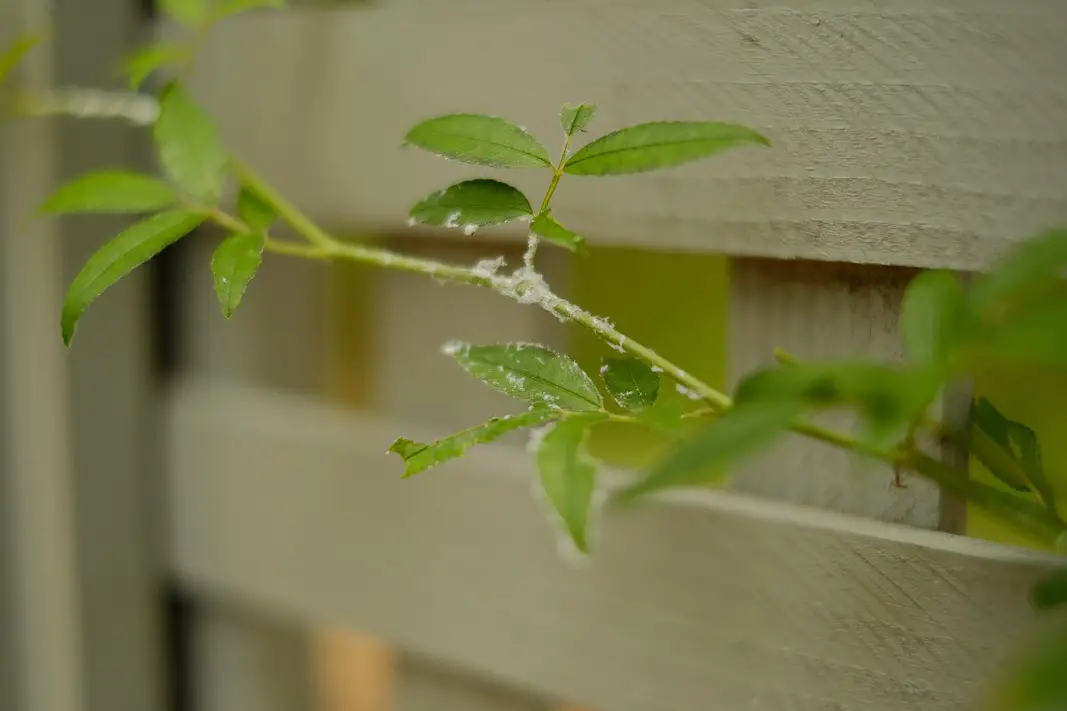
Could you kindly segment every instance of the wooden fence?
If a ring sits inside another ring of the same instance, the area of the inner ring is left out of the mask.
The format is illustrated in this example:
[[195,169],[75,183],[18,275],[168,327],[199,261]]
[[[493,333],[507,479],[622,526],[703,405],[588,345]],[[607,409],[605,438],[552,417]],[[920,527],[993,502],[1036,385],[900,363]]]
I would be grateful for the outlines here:
[[[441,435],[508,406],[443,361],[437,349],[447,338],[536,340],[567,349],[572,335],[545,314],[483,293],[387,273],[360,282],[361,308],[338,315],[322,266],[268,262],[235,321],[223,324],[210,291],[209,241],[196,238],[181,253],[173,289],[179,375],[162,388],[138,381],[129,387],[159,396],[166,537],[160,565],[198,604],[193,675],[197,711],[543,710],[574,702],[601,711],[781,710],[932,711],[970,708],[988,674],[1030,628],[1027,588],[1052,560],[1035,553],[967,537],[964,507],[921,480],[894,489],[890,472],[807,442],[790,441],[734,472],[730,491],[679,493],[601,522],[594,557],[577,568],[562,557],[530,485],[530,462],[516,442],[484,447],[433,474],[403,483],[384,451],[394,436]],[[492,242],[420,233],[404,226],[407,207],[433,189],[480,172],[399,148],[406,127],[435,114],[470,110],[508,116],[543,136],[553,136],[559,103],[598,102],[598,131],[655,118],[741,121],[771,136],[774,146],[660,174],[604,180],[568,178],[555,211],[599,246],[730,256],[728,304],[687,304],[686,309],[725,308],[726,384],[783,348],[808,356],[901,356],[895,328],[903,287],[920,268],[976,270],[1036,229],[1067,218],[1067,6],[1052,0],[790,0],[775,3],[734,0],[447,0],[385,0],[356,7],[256,13],[223,25],[207,45],[193,87],[219,119],[232,148],[330,229],[394,239],[399,247],[461,258],[492,255],[520,235],[501,229]],[[330,402],[346,364],[323,360],[321,344],[338,342],[341,316],[348,321],[349,403]],[[570,258],[552,256],[548,278],[566,292],[577,287]],[[948,418],[963,418],[970,393],[951,393],[942,408]],[[536,191],[543,176],[517,175],[516,184]],[[136,303],[135,287],[111,302]],[[146,530],[129,515],[125,531]]]

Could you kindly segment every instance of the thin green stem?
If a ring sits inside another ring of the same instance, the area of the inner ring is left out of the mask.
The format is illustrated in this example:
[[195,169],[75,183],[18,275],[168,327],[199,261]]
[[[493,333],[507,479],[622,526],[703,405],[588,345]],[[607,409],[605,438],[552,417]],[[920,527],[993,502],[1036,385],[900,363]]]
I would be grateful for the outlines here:
[[[567,134],[562,147],[560,157],[557,163],[553,168],[553,174],[545,195],[538,210],[537,217],[547,214],[552,198],[561,180],[572,140],[572,136]],[[533,269],[539,242],[538,236],[531,231],[529,236],[527,249],[523,259],[524,265],[529,269]]]
[[549,207],[551,200],[563,174],[563,168],[566,162],[572,140],[572,136],[568,135],[565,139],[561,152],[560,158],[553,170],[553,176],[538,211],[539,216],[545,214]]
[[[607,422],[625,424],[645,425],[647,423],[640,418],[633,415],[629,415],[613,413],[608,413]],[[693,420],[718,414],[716,411],[709,408],[699,409],[679,415],[682,420]]]
[[951,467],[919,451],[903,454],[901,461],[902,465],[982,508],[997,517],[1011,524],[1017,529],[1043,545],[1050,545],[1067,532],[1067,523],[1055,512],[1037,503],[970,479],[965,472]]
[[[537,242],[534,237],[526,267],[504,277],[484,269],[461,267],[340,241],[329,235],[243,163],[231,159],[230,168],[242,183],[259,194],[308,244],[266,238],[266,249],[274,253],[315,260],[343,259],[428,276],[439,281],[489,288],[522,303],[534,303],[564,319],[580,323],[616,349],[629,353],[663,373],[707,403],[711,410],[697,411],[702,415],[726,412],[732,405],[731,399],[643,345],[626,337],[605,320],[598,318],[553,293],[531,267]],[[830,430],[801,420],[790,427],[794,433],[837,447],[857,452],[897,467],[907,468],[963,496],[1043,542],[1066,539],[1067,523],[1053,510],[969,479],[965,472],[956,470],[912,447],[884,450],[842,432]],[[19,93],[5,109],[17,117],[56,115],[105,119],[120,118],[142,126],[152,124],[158,115],[158,102],[151,96],[80,89],[64,89],[41,94]],[[562,176],[570,144],[568,136],[538,213],[545,214]],[[216,224],[233,231],[248,229],[242,221],[218,209],[203,210]],[[777,356],[784,364],[795,360],[781,351]],[[627,416],[611,416],[617,422]]]
[[723,393],[713,388],[642,344],[629,338],[614,328],[612,324],[605,319],[595,316],[566,300],[554,295],[541,301],[542,307],[557,315],[585,326],[613,348],[630,354],[661,371],[677,383],[703,400],[715,411],[726,410],[731,404],[731,399]]
[[251,189],[274,208],[280,218],[288,224],[299,234],[314,245],[325,248],[332,246],[338,242],[328,235],[303,213],[286,199],[275,189],[264,181],[253,171],[237,159],[231,157],[230,164],[231,170],[240,181]]

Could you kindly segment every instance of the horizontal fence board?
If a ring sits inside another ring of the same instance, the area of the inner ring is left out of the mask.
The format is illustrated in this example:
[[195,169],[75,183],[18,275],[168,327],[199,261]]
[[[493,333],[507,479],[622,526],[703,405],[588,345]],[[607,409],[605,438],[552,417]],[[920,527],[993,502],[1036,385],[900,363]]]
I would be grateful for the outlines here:
[[[399,145],[408,127],[434,114],[469,111],[503,115],[529,127],[555,152],[560,141],[555,109],[563,102],[591,101],[602,107],[589,136],[636,122],[661,119],[738,121],[769,135],[773,148],[735,150],[714,160],[661,173],[605,179],[565,178],[554,204],[559,218],[597,242],[752,255],[972,269],[986,264],[1012,242],[1067,216],[1067,48],[1067,6],[1055,0],[900,0],[872,3],[867,0],[697,0],[545,2],[541,0],[393,0],[359,7],[250,15],[220,27],[200,64],[194,87],[216,113],[237,152],[280,184],[317,218],[344,230],[401,228],[412,203],[451,181],[493,172],[450,163]],[[508,176],[536,197],[548,182],[540,171],[521,171]]]
[[[881,361],[902,361],[904,352],[896,328],[905,287],[916,274],[907,268],[805,261],[737,258],[731,262],[730,329],[729,337],[732,386],[746,375],[775,363],[776,347],[800,360],[872,358]],[[908,475],[906,484],[895,487],[893,467],[808,439],[792,437],[779,441],[733,471],[732,488],[744,493],[931,529],[939,527],[941,491],[929,481]],[[838,430],[860,432],[863,425],[854,412],[818,412],[815,421]]]
[[501,446],[478,447],[467,458],[412,480],[399,480],[400,465],[383,454],[393,436],[433,437],[429,434],[290,395],[203,383],[177,384],[169,400],[170,561],[177,578],[194,591],[315,623],[335,623],[372,633],[410,652],[433,657],[541,695],[567,699],[605,711],[778,710],[894,711],[962,709],[979,691],[980,683],[1030,624],[1027,591],[1035,577],[1054,563],[1049,557],[974,540],[716,492],[670,496],[604,519],[593,558],[576,567],[561,557],[545,511],[531,494],[530,464],[523,451]]

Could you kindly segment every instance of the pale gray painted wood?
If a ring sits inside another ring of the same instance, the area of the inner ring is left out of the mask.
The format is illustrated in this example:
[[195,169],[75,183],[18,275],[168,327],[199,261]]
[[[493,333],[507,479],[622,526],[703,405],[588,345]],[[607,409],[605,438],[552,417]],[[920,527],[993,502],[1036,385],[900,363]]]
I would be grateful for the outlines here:
[[[516,342],[534,342],[556,348],[565,348],[566,333],[560,321],[535,306],[519,304],[484,289],[441,285],[421,275],[385,271],[376,275],[377,291],[374,302],[373,350],[374,402],[378,411],[401,419],[459,430],[477,424],[493,416],[523,410],[522,404],[490,389],[475,380],[440,350],[448,341],[457,340],[480,344]],[[495,258],[504,250],[508,264],[502,271],[521,265],[522,249],[453,242],[444,247],[419,249],[418,253],[429,258],[473,265],[480,259]],[[547,249],[539,262],[547,280],[557,288],[567,279],[567,258]]]
[[[515,401],[478,383],[440,349],[453,338],[474,343],[535,342],[554,347],[562,346],[565,334],[560,323],[542,310],[507,300],[483,289],[445,287],[420,275],[386,272],[377,276],[376,285],[373,365],[375,410],[398,420],[449,431],[459,431],[492,417],[522,410]],[[462,667],[437,667],[420,659],[405,656],[400,659],[396,680],[396,711],[545,711],[550,704],[491,681]],[[483,258],[493,258],[502,252],[498,246],[455,243],[418,250],[425,257],[472,264]],[[558,286],[565,277],[568,260],[550,252],[542,257],[547,279]],[[504,252],[511,269],[521,263],[521,249],[513,246]],[[517,433],[507,439],[521,444],[524,433]]]
[[[0,671],[0,693],[14,711],[82,711],[86,706],[75,522],[68,371],[56,325],[61,296],[62,267],[58,225],[53,221],[39,221],[27,226],[26,218],[53,186],[57,144],[55,127],[45,122],[0,125],[0,283],[0,381],[2,389],[3,430],[0,434],[0,521],[3,531],[0,584],[5,590],[0,643],[6,663]],[[5,5],[0,37],[4,47],[16,33],[47,27],[55,7],[47,0],[21,0]],[[46,49],[30,55],[11,79],[39,89],[51,85],[55,76],[54,56]]]
[[[1067,43],[1067,6],[1057,0],[891,0],[683,0],[547,3],[540,0],[394,0],[360,7],[250,15],[221,28],[205,54],[195,88],[219,117],[234,148],[322,221],[354,228],[401,228],[410,204],[452,180],[486,172],[399,147],[407,127],[431,115],[467,110],[502,115],[528,126],[554,151],[557,145],[556,109],[562,102],[593,101],[602,107],[590,135],[648,119],[739,120],[768,134],[774,147],[734,151],[715,160],[666,172],[610,179],[567,178],[555,201],[557,217],[597,242],[750,255],[961,268],[978,268],[1036,229],[1067,218]],[[508,179],[538,195],[546,179],[539,171],[508,172]]]
[[532,695],[517,692],[509,686],[498,686],[487,676],[473,678],[456,669],[415,658],[403,658],[402,663],[402,676],[392,711],[544,711],[547,707],[543,700]]
[[417,432],[412,424],[389,423],[280,394],[184,384],[171,397],[169,439],[174,467],[171,482],[174,522],[170,564],[189,588],[305,620],[333,620],[380,636],[404,648],[498,678],[506,683],[609,711],[688,711],[695,708],[865,711],[960,710],[980,691],[981,682],[1031,624],[1026,592],[1038,574],[1056,563],[1050,557],[975,540],[716,492],[678,494],[605,519],[594,557],[577,570],[561,561],[544,511],[530,494],[530,462],[523,451],[499,446],[478,447],[460,462],[413,480],[399,480],[400,465],[382,454],[398,431],[416,438],[431,438],[442,429]]
[[[731,265],[730,364],[733,383],[756,368],[774,363],[774,348],[779,347],[802,360],[839,359],[865,357],[892,361],[904,358],[897,330],[897,319],[904,288],[915,271],[881,267],[816,262],[734,259]],[[765,452],[739,467],[731,482],[738,491],[925,528],[937,528],[941,519],[938,488],[920,478],[906,477],[905,488],[894,488],[892,468],[826,445],[790,435]],[[827,425],[856,430],[856,418],[842,412],[816,418]]]
[[300,626],[269,616],[258,615],[246,606],[233,607],[208,598],[193,622],[193,702],[196,711],[314,711],[310,694],[310,661],[304,631]]
[[325,282],[328,265],[278,256],[268,256],[244,297],[241,306],[228,321],[222,316],[213,284],[210,266],[212,253],[224,235],[217,230],[206,228],[181,245],[183,258],[177,286],[182,310],[180,316],[179,363],[182,371],[209,377],[306,392],[318,385],[319,350],[323,345]]
[[[181,265],[176,277],[181,309],[179,316],[179,371],[218,383],[237,382],[306,393],[318,385],[319,349],[323,346],[322,313],[326,265],[279,257],[267,258],[231,320],[222,318],[210,272],[210,258],[222,235],[213,230],[203,230],[181,244]],[[199,613],[194,630],[196,662],[193,673],[197,711],[313,711],[307,627],[286,627],[275,618],[219,609],[212,599],[197,600]],[[166,477],[180,476],[169,457]],[[173,518],[173,502],[167,499],[168,516]],[[223,543],[233,532],[220,532]]]
[[[134,272],[87,309],[68,359],[69,363],[79,584],[85,654],[85,706],[91,711],[121,709],[148,711],[164,707],[164,651],[161,626],[163,578],[159,559],[161,507],[154,373],[152,369],[151,293],[147,271],[143,269]],[[65,85],[125,88],[116,68],[124,53],[141,38],[137,6],[128,0],[56,0],[51,26],[58,81]],[[58,180],[66,180],[104,167],[153,168],[153,161],[145,149],[146,137],[122,122],[65,120],[58,124]],[[65,218],[62,224],[64,274],[56,288],[65,287],[99,246],[130,224],[132,219],[96,217]],[[52,339],[58,341],[58,307],[45,321]]]

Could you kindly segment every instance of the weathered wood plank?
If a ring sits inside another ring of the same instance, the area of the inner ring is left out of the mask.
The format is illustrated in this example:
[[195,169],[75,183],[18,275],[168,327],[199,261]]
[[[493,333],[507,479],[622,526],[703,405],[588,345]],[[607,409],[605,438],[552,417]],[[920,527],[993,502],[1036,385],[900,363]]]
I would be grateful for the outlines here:
[[[372,398],[377,413],[447,431],[458,431],[492,417],[522,409],[515,401],[484,386],[456,365],[453,359],[441,353],[441,346],[454,338],[476,343],[535,342],[559,347],[566,332],[558,320],[541,310],[512,302],[485,290],[444,287],[420,275],[386,272],[377,275],[374,314],[375,321]],[[547,702],[457,664],[438,666],[408,654],[400,658],[395,677],[396,711],[549,711]],[[471,264],[487,257],[502,256],[512,268],[522,262],[523,244],[481,244],[452,241],[407,245],[407,250],[424,257]],[[556,252],[544,253],[542,263],[550,282],[557,282],[567,261]],[[526,433],[517,433],[508,439],[521,444]]]
[[405,649],[491,675],[508,684],[611,711],[662,711],[704,708],[712,698],[721,709],[960,710],[976,695],[985,676],[1028,626],[1027,588],[1052,559],[984,542],[714,492],[670,496],[604,521],[595,557],[577,569],[561,561],[544,512],[530,494],[529,461],[520,449],[481,447],[461,462],[405,482],[382,452],[396,433],[425,438],[441,431],[421,432],[291,397],[188,383],[174,391],[170,404],[172,568],[187,587],[307,620],[330,621],[373,633]]
[[[1067,64],[1067,6],[1053,0],[900,0],[873,4],[865,0],[684,0],[546,3],[541,0],[398,0],[355,8],[250,16],[220,29],[204,58],[195,88],[216,112],[236,150],[326,223],[356,228],[399,228],[411,203],[451,180],[486,172],[454,165],[399,145],[406,128],[429,115],[463,110],[501,114],[527,125],[553,149],[557,143],[556,107],[564,101],[598,101],[602,111],[591,135],[647,119],[707,119],[745,122],[768,134],[772,150],[745,149],[693,167],[611,180],[566,179],[555,202],[559,217],[597,242],[751,255],[962,268],[977,268],[1035,229],[1067,218],[1067,80],[1060,69]],[[544,189],[544,176],[533,170],[507,176],[535,195]]]
[[206,599],[193,620],[193,707],[199,711],[290,711],[310,708],[311,672],[309,651],[304,630],[289,620],[257,615],[254,610],[229,606],[216,600]]
[[[758,367],[773,363],[776,346],[802,360],[865,358],[900,360],[903,354],[896,326],[903,291],[916,271],[899,268],[786,260],[736,259],[731,262],[730,368],[734,382]],[[868,517],[936,529],[940,519],[938,489],[926,481],[908,476],[904,488],[893,487],[894,475],[890,467],[800,437],[788,437],[734,472],[733,487],[739,491]],[[844,412],[816,418],[823,423],[848,429],[857,427],[856,418]]]
[[403,673],[402,682],[397,691],[396,703],[392,708],[396,711],[543,711],[547,708],[544,701],[532,694],[517,692],[509,686],[499,684],[490,676],[474,677],[459,670],[421,659],[405,658],[402,665]]
[[[27,218],[52,189],[56,176],[58,133],[54,125],[44,121],[0,124],[0,426],[0,681],[0,705],[20,711],[85,710],[85,650],[83,646],[83,596],[79,588],[75,496],[67,364],[55,325],[62,298],[62,257],[59,226],[53,219],[27,224]],[[0,47],[7,47],[18,35],[47,27],[58,9],[48,0],[20,0],[0,7]],[[54,84],[57,72],[54,53],[46,48],[29,55],[8,80],[39,90]]]

